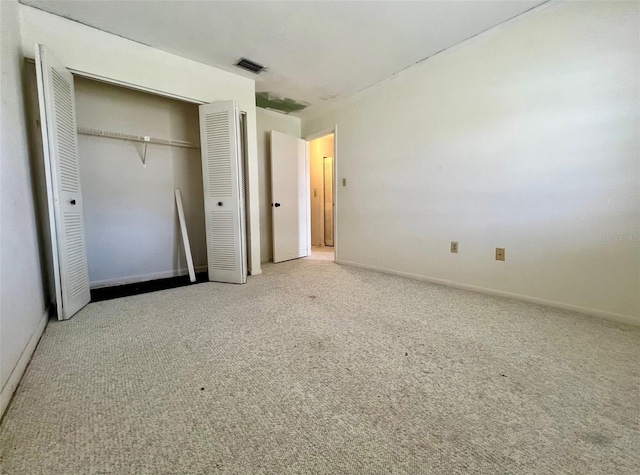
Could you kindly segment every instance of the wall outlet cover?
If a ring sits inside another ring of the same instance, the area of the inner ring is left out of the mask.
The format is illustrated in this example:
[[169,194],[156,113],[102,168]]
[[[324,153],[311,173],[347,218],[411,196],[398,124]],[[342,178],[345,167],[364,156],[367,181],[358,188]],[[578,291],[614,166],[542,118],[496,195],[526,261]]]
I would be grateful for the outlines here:
[[501,261],[505,261],[505,248],[496,248],[496,260]]
[[452,241],[451,242],[451,253],[458,253],[458,242]]

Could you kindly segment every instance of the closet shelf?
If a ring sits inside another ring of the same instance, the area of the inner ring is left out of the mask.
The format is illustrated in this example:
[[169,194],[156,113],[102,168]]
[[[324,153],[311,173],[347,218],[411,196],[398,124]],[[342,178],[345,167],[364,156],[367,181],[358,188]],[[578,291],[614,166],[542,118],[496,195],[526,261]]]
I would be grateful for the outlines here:
[[123,140],[142,142],[147,144],[151,143],[163,145],[181,147],[186,148],[199,149],[200,145],[196,143],[178,140],[158,138],[115,132],[106,131],[95,129],[79,127],[76,131],[80,134],[105,137]]

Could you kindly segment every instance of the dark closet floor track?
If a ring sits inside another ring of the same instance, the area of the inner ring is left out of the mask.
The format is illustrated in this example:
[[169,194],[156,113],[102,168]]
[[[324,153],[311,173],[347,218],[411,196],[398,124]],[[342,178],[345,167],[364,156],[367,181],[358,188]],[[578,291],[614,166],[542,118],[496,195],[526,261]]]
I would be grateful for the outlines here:
[[[91,290],[91,302],[96,302],[124,297],[152,292],[191,285],[188,275],[154,280],[130,284],[99,288]],[[196,273],[196,282],[193,284],[208,282],[208,272]]]

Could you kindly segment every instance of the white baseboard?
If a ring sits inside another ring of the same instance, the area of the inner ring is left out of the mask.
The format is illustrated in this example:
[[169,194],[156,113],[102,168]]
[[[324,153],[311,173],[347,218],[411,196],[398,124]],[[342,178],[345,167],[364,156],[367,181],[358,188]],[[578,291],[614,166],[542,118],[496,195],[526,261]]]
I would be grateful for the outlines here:
[[343,260],[336,260],[337,264],[345,265],[379,272],[451,287],[459,289],[522,301],[584,314],[601,318],[620,323],[635,325],[640,327],[640,318],[628,315],[620,314],[594,309],[582,307],[561,302],[543,299],[535,297],[503,291],[467,284],[410,273],[381,268]]
[[9,378],[0,393],[0,419],[2,418],[21,379],[47,324],[49,317],[49,310],[46,309],[36,329],[23,351]]
[[[120,285],[125,285],[159,279],[188,275],[188,271],[187,267],[182,269],[146,274],[129,276],[111,279],[108,279],[96,281],[91,281],[90,284],[91,289]],[[209,270],[208,269],[207,265],[195,267],[195,273],[202,272]]]

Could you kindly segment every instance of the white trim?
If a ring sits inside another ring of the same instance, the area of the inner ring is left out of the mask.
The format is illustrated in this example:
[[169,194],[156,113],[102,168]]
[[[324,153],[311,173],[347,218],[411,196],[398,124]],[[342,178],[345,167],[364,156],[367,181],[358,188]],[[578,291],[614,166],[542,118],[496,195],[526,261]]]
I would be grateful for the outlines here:
[[308,256],[312,255],[311,254],[313,244],[312,239],[312,233],[311,229],[312,221],[312,214],[311,203],[312,201],[310,196],[311,192],[311,169],[310,142],[304,138],[305,142],[305,159],[307,171],[306,179],[309,197],[308,200],[307,225],[307,229],[308,237],[307,241],[308,251]]
[[[67,68],[73,75],[89,79],[130,89],[148,93],[182,101],[199,105],[207,103],[207,102],[196,99],[167,92],[127,82],[109,77],[67,67]],[[25,61],[35,63],[34,59],[25,56]]]
[[[136,275],[117,278],[94,281],[89,282],[91,289],[120,285],[124,285],[143,282],[153,280],[188,275],[188,268],[180,268],[182,269],[146,274]],[[201,266],[195,267],[195,272],[202,272],[207,271],[208,267],[206,266]]]
[[[307,177],[307,187],[309,190],[309,195],[311,192],[311,160],[312,158],[310,154],[310,140],[304,138],[305,142],[305,159],[307,166],[308,170]],[[314,244],[312,238],[312,221],[313,211],[311,208],[311,198],[309,198],[309,203],[307,217],[307,224],[308,236],[307,245],[309,249],[309,257],[311,254],[312,247]]]
[[503,291],[462,283],[410,273],[371,266],[349,261],[336,260],[337,264],[350,266],[417,280],[455,288],[463,290],[505,298],[513,299],[526,302],[583,314],[600,318],[619,323],[628,324],[636,326],[640,326],[640,318],[627,315],[603,311],[560,302]]
[[164,97],[198,105],[205,104],[206,102],[188,97],[166,92],[160,90],[142,86],[111,78],[71,68],[67,68],[73,75],[82,77],[130,89],[157,95]]
[[339,174],[338,172],[339,168],[338,151],[338,125],[334,124],[333,128],[334,144],[333,171],[333,239],[334,261],[337,261],[338,257],[338,212],[339,208],[338,203],[338,178]]
[[37,327],[23,351],[17,363],[13,369],[9,377],[0,394],[0,419],[2,418],[19,384],[28,364],[45,329],[49,319],[49,308],[46,308]]

